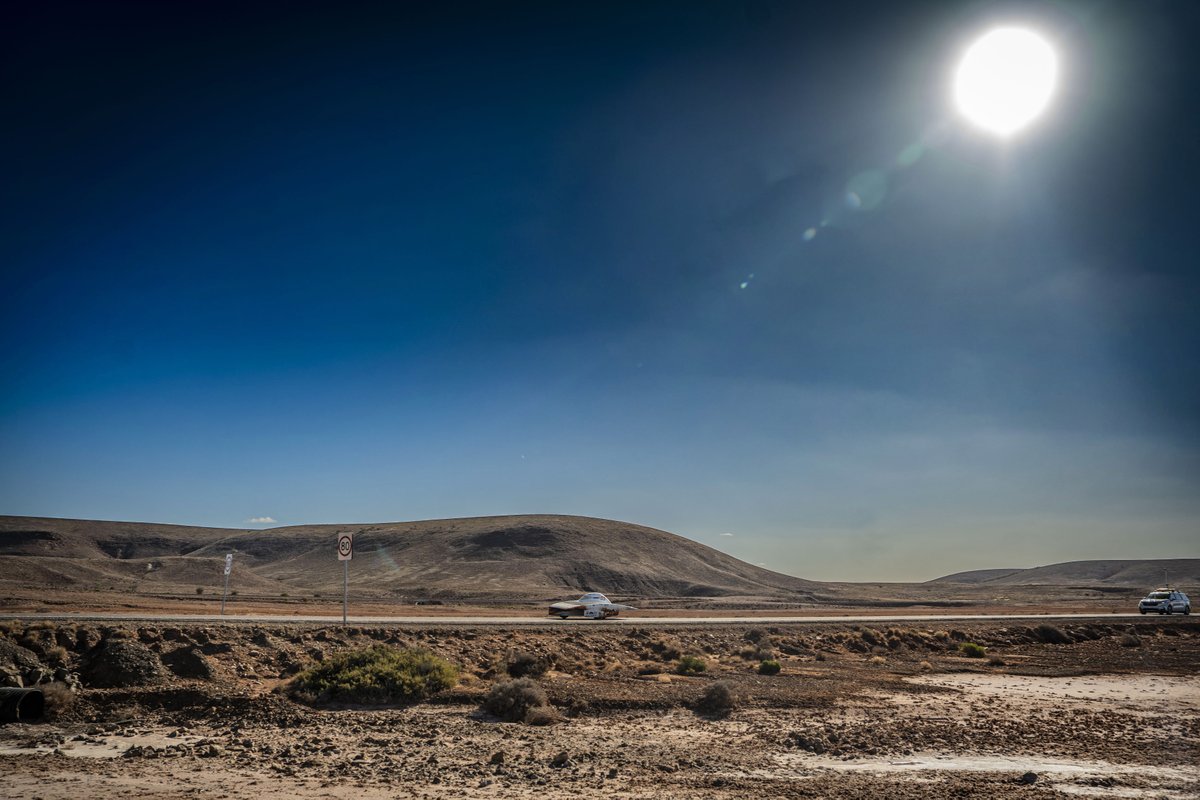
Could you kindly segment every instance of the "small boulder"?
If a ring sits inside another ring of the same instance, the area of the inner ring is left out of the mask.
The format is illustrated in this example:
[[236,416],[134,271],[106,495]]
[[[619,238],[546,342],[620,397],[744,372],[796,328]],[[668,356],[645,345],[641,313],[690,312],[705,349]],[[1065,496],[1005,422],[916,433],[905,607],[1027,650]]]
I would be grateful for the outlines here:
[[165,680],[166,674],[159,657],[142,643],[131,639],[109,639],[87,656],[81,674],[87,686],[101,688],[118,688],[159,684]]
[[214,670],[208,658],[196,647],[184,646],[171,651],[162,656],[162,662],[178,677],[192,679],[211,680],[214,676]]
[[560,769],[570,765],[570,758],[567,751],[561,751],[551,760],[550,765],[551,767]]
[[1030,771],[1023,774],[1018,780],[1019,783],[1026,785],[1031,785],[1037,782],[1039,776],[1034,772]]

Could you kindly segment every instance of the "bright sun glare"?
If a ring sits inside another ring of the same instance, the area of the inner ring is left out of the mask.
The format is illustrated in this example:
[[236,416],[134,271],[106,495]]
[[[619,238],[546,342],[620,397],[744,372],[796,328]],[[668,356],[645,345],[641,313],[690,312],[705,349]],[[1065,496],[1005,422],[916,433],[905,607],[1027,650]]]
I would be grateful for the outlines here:
[[1019,28],[998,28],[987,33],[968,48],[959,64],[954,77],[954,99],[960,112],[979,127],[1001,136],[1007,136],[1026,126],[1045,110],[1054,92],[1057,79],[1057,57],[1049,43],[1034,32]]

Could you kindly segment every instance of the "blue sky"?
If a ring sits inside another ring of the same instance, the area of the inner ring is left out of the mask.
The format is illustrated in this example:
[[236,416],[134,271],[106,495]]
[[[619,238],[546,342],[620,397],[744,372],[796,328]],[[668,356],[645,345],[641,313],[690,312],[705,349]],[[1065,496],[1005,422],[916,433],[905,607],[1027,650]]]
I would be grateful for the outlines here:
[[[783,571],[813,579],[910,580],[956,571],[1090,558],[1194,556],[1200,530],[1195,217],[1197,60],[1184,33],[1200,21],[1187,3],[891,3],[848,8],[793,3],[491,4],[419,9],[381,4],[43,4],[7,10],[0,80],[9,119],[0,136],[7,163],[0,222],[0,513],[232,526],[416,519],[515,513],[587,514],[661,527]],[[977,33],[1013,20],[1040,30],[1059,47],[1063,82],[1048,115],[1012,141],[972,130],[952,112],[947,89],[954,58]]]

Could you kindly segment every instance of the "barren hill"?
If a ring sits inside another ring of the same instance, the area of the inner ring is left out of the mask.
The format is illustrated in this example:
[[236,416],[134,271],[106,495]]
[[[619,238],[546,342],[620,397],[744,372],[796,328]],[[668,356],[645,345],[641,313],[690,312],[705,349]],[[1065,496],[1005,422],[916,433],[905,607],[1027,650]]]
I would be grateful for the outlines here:
[[225,553],[235,553],[236,584],[244,591],[340,593],[342,572],[333,552],[337,533],[354,532],[355,556],[352,564],[354,591],[382,596],[541,597],[591,590],[632,597],[708,597],[741,595],[800,598],[817,584],[753,566],[709,547],[671,533],[627,523],[575,516],[528,515],[357,525],[306,525],[257,530],[204,528],[159,524],[0,516],[0,585],[180,592],[219,585]]
[[992,569],[961,572],[935,579],[928,583],[953,583],[983,585],[1051,585],[1152,587],[1163,584],[1165,574],[1172,584],[1193,586],[1200,583],[1200,559],[1129,559],[1125,560],[1097,560],[1068,562],[1026,569]]

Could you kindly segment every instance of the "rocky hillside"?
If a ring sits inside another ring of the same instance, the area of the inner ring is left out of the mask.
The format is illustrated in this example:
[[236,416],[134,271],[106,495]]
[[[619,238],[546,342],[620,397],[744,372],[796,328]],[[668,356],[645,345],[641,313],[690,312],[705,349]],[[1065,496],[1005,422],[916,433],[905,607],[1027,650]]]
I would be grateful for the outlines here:
[[244,592],[341,592],[342,569],[334,554],[338,533],[353,532],[356,552],[352,565],[355,592],[386,596],[424,596],[534,598],[592,590],[627,597],[713,597],[738,595],[805,598],[814,583],[753,566],[709,547],[671,533],[622,522],[574,516],[529,515],[358,525],[310,525],[257,530],[218,529],[152,524],[0,516],[0,584],[56,588],[185,592],[218,584],[225,553],[235,553],[236,585]]

